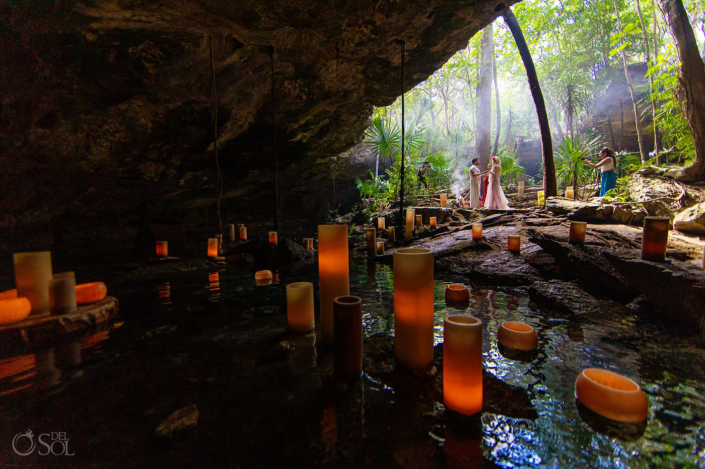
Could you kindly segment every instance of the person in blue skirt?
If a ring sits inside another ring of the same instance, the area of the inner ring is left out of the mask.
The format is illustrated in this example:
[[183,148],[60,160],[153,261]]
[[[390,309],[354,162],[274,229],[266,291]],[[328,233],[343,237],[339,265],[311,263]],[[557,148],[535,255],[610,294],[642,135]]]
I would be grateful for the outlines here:
[[615,169],[616,169],[616,160],[613,152],[609,147],[605,147],[599,152],[600,161],[596,164],[591,163],[586,157],[583,161],[592,169],[600,168],[602,173],[602,180],[600,193],[600,197],[604,196],[608,191],[616,186],[617,177]]

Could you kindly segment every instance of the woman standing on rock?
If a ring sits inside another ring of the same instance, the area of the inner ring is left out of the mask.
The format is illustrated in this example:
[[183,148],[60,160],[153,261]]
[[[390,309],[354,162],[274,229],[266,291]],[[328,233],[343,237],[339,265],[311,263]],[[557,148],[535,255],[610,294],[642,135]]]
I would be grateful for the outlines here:
[[489,181],[485,203],[485,208],[490,209],[509,209],[507,198],[505,196],[500,184],[501,168],[499,157],[495,155],[492,158],[491,165],[489,171],[490,174]]
[[603,197],[609,190],[614,188],[616,185],[617,176],[615,171],[616,165],[616,160],[612,151],[609,147],[605,147],[599,152],[600,161],[596,164],[591,163],[586,157],[583,161],[592,169],[600,168],[602,172],[602,180],[600,193],[600,197]]

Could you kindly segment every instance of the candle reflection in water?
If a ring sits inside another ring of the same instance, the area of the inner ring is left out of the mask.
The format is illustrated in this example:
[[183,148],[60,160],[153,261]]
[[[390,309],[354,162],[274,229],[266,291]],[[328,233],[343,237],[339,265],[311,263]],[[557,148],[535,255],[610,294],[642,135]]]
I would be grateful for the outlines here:
[[171,299],[171,290],[169,281],[161,284],[160,283],[157,287],[159,299],[159,304],[162,306],[169,306],[172,304]]
[[209,273],[209,286],[208,288],[210,292],[209,300],[212,302],[219,302],[221,295],[220,280],[218,271],[213,273]]

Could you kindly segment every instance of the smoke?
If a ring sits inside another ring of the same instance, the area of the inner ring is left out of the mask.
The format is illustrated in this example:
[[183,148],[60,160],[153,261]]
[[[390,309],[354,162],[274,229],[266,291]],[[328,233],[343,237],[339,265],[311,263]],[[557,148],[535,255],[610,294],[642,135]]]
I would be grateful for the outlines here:
[[457,199],[459,199],[463,190],[464,190],[467,185],[467,179],[465,175],[465,164],[458,164],[453,174],[452,179],[451,188],[450,186],[451,192],[455,194]]

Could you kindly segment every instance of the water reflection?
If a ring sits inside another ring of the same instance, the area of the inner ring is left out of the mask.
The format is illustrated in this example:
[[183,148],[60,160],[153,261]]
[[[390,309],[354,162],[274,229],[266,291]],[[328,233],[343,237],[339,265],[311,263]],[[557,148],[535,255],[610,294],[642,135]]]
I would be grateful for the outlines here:
[[209,296],[209,301],[214,302],[219,302],[221,297],[220,276],[218,272],[214,272],[209,274],[209,280],[208,289],[210,293]]

